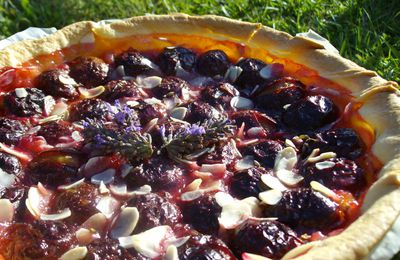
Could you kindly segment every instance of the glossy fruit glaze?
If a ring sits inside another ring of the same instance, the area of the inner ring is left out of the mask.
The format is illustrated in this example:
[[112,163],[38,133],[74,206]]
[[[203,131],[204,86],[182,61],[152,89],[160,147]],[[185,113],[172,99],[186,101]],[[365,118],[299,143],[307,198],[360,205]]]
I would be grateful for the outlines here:
[[[1,199],[12,204],[13,215],[1,223],[0,253],[7,259],[39,258],[55,259],[72,250],[87,250],[83,257],[87,259],[105,258],[110,259],[158,259],[176,254],[182,259],[252,259],[251,253],[277,259],[298,245],[339,233],[358,217],[365,192],[375,180],[381,164],[370,151],[374,140],[374,132],[357,111],[363,104],[356,101],[345,87],[320,77],[317,72],[289,60],[275,57],[264,50],[229,41],[219,41],[203,37],[167,34],[159,35],[154,34],[111,40],[95,36],[95,43],[78,45],[36,58],[16,68],[2,68],[0,77],[1,105],[0,137],[2,142],[0,165],[4,176],[13,176],[13,184],[0,190]],[[155,248],[151,254],[133,242],[126,244],[122,238],[132,234]],[[144,236],[152,231],[162,237],[156,246]],[[138,212],[139,219],[136,225],[133,212]],[[130,233],[119,232],[119,224]]]

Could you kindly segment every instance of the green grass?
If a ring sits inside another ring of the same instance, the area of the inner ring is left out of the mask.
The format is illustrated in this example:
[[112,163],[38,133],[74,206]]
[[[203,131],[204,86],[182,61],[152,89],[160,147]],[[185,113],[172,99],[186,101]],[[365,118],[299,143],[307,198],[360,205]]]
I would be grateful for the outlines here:
[[331,41],[344,57],[348,58],[365,67],[377,71],[382,77],[400,82],[400,0],[394,0],[288,0],[284,1],[278,0],[195,0],[191,1],[185,0],[54,0],[0,0],[0,37],[5,37],[31,26],[60,28],[76,21],[87,20],[99,20],[107,18],[121,18],[151,13],[160,14],[176,12],[184,12],[190,14],[216,14],[246,21],[257,22],[294,34],[311,28]]

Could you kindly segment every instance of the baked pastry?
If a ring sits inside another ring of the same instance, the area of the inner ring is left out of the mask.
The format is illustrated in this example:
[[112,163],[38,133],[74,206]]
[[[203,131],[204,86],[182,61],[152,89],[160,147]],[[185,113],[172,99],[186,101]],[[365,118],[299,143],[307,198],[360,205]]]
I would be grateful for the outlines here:
[[266,258],[337,259],[380,258],[379,243],[396,243],[384,238],[400,214],[399,191],[399,98],[396,83],[387,81],[328,50],[318,43],[303,37],[295,37],[263,26],[214,16],[191,16],[173,15],[137,17],[103,26],[90,22],[81,22],[69,26],[44,39],[20,42],[0,51],[2,103],[1,132],[1,225],[0,254],[6,259],[165,259],[262,259]]

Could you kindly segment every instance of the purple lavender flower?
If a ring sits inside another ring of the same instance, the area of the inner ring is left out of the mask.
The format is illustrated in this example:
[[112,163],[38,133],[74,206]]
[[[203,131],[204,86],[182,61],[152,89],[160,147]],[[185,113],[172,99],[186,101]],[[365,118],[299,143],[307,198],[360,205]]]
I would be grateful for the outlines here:
[[165,138],[165,136],[166,130],[165,125],[161,125],[159,130],[162,137]]
[[100,145],[107,143],[105,139],[99,134],[97,134],[95,135],[93,141],[94,139],[95,144]]
[[186,129],[188,134],[195,135],[201,135],[206,133],[205,128],[203,126],[199,126],[199,125],[194,124],[192,125],[188,128]]

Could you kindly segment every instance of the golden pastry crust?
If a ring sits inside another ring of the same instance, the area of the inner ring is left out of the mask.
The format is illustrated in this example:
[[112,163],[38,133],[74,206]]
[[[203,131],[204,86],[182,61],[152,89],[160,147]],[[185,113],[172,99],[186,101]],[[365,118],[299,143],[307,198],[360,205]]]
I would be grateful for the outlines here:
[[371,250],[376,246],[393,224],[400,214],[400,145],[400,98],[396,83],[384,80],[374,72],[363,68],[333,52],[327,50],[319,43],[303,37],[294,36],[257,24],[238,21],[216,16],[190,16],[182,14],[173,15],[155,15],[136,17],[122,21],[102,26],[98,26],[91,22],[80,22],[66,27],[52,35],[43,39],[20,42],[0,51],[0,67],[7,66],[16,66],[37,56],[50,53],[72,45],[91,40],[93,35],[99,35],[103,38],[116,39],[137,35],[143,35],[159,33],[171,33],[183,35],[197,35],[219,40],[226,40],[244,44],[252,48],[263,48],[276,57],[288,59],[318,72],[320,76],[336,83],[350,90],[353,96],[364,103],[359,113],[374,128],[376,135],[376,141],[373,147],[373,152],[385,165],[379,174],[379,178],[368,191],[362,208],[363,214],[342,233],[324,240],[303,245],[289,252],[284,258],[313,259],[358,259],[366,257]]

